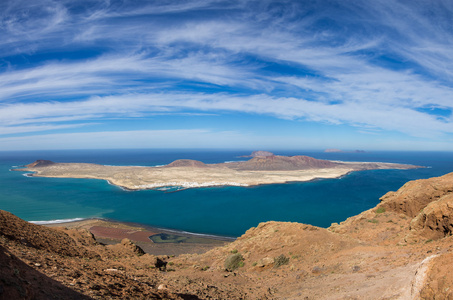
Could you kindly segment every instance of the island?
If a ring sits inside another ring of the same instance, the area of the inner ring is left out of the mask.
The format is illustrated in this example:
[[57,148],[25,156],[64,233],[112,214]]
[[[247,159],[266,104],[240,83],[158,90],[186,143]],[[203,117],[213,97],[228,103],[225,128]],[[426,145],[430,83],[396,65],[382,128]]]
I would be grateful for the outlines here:
[[333,148],[329,148],[331,149],[327,149],[323,152],[328,153],[366,153],[366,151],[362,150],[346,151],[339,149]]
[[159,189],[165,189],[169,187],[188,188],[219,186],[249,186],[293,182],[302,182],[317,179],[337,178],[354,171],[381,169],[412,169],[421,167],[412,165],[380,162],[353,162],[322,160],[302,155],[292,156],[282,156],[263,151],[255,151],[249,160],[243,161],[213,164],[206,164],[200,161],[187,159],[177,160],[167,165],[150,167],[134,166],[113,166],[85,163],[57,163],[47,160],[38,160],[15,171],[30,171],[29,176],[38,177],[85,178],[106,180],[110,183],[128,190]]

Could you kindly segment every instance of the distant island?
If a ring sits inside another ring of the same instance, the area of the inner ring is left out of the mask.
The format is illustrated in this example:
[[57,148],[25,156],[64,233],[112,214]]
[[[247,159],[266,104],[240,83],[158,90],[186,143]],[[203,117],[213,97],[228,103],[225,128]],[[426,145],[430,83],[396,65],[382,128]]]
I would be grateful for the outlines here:
[[274,154],[273,153],[268,151],[264,151],[260,150],[261,151],[254,151],[250,154],[252,155],[248,155],[240,156],[241,157],[263,157],[274,156]]
[[340,149],[332,148],[331,149],[327,149],[323,152],[328,153],[366,153],[366,151],[362,150],[345,151]]
[[380,169],[411,169],[420,167],[412,165],[377,162],[349,162],[322,160],[300,155],[296,156],[281,156],[265,151],[256,151],[251,154],[251,159],[246,161],[212,164],[206,164],[200,161],[187,159],[177,160],[165,166],[146,167],[134,166],[112,166],[84,163],[57,163],[47,160],[38,160],[15,171],[27,171],[34,172],[28,176],[42,177],[83,178],[102,179],[128,190],[157,189],[169,187],[191,188],[217,186],[252,186],[256,185],[308,181],[319,178],[337,178],[354,171]]

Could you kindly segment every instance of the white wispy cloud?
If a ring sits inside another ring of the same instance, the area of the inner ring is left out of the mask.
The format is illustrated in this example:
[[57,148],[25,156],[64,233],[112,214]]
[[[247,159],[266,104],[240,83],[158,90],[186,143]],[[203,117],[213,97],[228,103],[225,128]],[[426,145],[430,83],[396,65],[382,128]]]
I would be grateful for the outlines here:
[[110,119],[119,117],[144,116],[152,112],[180,112],[185,110],[210,111],[219,112],[223,111],[244,112],[254,114],[265,114],[287,119],[305,119],[317,122],[325,122],[335,124],[348,124],[388,130],[397,130],[414,136],[427,137],[444,133],[453,133],[453,124],[443,119],[405,107],[371,101],[364,103],[347,102],[332,104],[295,98],[276,98],[264,94],[248,96],[233,96],[225,94],[171,94],[136,94],[116,96],[97,97],[84,101],[33,103],[8,106],[0,109],[0,124],[37,123],[42,119],[58,121],[70,116],[74,119],[86,120],[88,118],[96,120],[100,118]]
[[99,149],[129,147],[136,148],[179,148],[183,147],[188,148],[221,148],[223,149],[234,148],[238,141],[247,148],[253,148],[253,142],[254,138],[241,133],[228,131],[212,131],[204,129],[178,129],[174,130],[149,130],[115,131],[89,132],[68,133],[60,134],[61,133],[35,135],[28,137],[0,137],[1,150],[28,149],[37,149],[41,150],[54,149],[81,149],[94,148]]
[[[89,124],[78,123],[73,125],[69,124],[65,124],[57,125],[56,124],[50,125],[36,125],[14,126],[0,126],[0,131],[5,135],[23,133],[39,132],[48,131],[60,130],[65,129],[82,127]],[[5,148],[5,146],[2,147]]]
[[[72,128],[115,118],[145,117],[161,113],[167,114],[240,112],[252,115],[261,114],[285,119],[349,125],[357,128],[400,132],[414,137],[442,137],[453,133],[453,120],[449,111],[453,111],[453,31],[449,17],[453,12],[453,4],[442,1],[365,1],[343,2],[330,5],[328,1],[301,2],[287,1],[165,1],[137,4],[86,1],[84,8],[75,9],[71,1],[40,0],[32,3],[24,1],[6,1],[0,7],[0,33],[3,37],[0,41],[0,119],[0,134],[8,134]],[[77,51],[94,49],[92,54],[78,56]],[[76,56],[66,57],[63,53],[73,48]],[[445,115],[436,115],[430,108],[445,110]],[[281,71],[288,65],[292,71]]]
[[[303,149],[308,145],[317,148],[325,147],[325,140],[321,137],[312,136],[296,139],[288,136],[274,135],[260,135],[231,131],[217,131],[202,129],[177,129],[173,130],[144,130],[87,132],[42,134],[30,136],[10,137],[0,137],[0,144],[1,150],[34,149],[40,150],[57,149],[101,149],[126,147],[135,148],[201,148],[235,149],[240,144],[242,149],[265,149],[274,150]],[[376,138],[367,141],[369,149],[380,150],[411,150],[416,149],[421,150],[440,149],[449,150],[450,142],[444,140],[428,141],[420,145],[418,141],[404,140],[383,140]],[[353,144],[339,137],[334,136],[329,140],[333,144],[346,149],[364,145],[357,141]],[[394,148],[397,141],[399,146]]]

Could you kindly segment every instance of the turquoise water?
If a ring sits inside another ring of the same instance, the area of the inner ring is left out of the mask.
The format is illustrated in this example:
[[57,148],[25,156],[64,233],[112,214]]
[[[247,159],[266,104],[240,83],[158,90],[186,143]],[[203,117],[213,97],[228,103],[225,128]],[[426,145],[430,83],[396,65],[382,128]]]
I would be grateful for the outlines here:
[[47,159],[58,162],[87,162],[114,165],[135,165],[150,166],[168,163],[176,159],[187,158],[200,160],[206,163],[215,163],[227,161],[242,160],[239,156],[249,154],[249,151],[151,150],[80,150],[76,151],[54,151],[0,152],[0,208],[11,212],[28,221],[47,221],[65,219],[99,217],[129,222],[141,223],[152,226],[199,233],[229,236],[238,236],[259,223],[270,220],[302,222],[318,226],[327,227],[333,222],[340,222],[376,205],[380,197],[388,191],[397,189],[409,180],[439,176],[453,171],[453,152],[381,152],[359,153],[327,153],[312,151],[275,151],[276,154],[287,155],[303,154],[322,159],[353,161],[374,161],[409,163],[430,167],[416,170],[381,170],[354,172],[340,179],[316,180],[311,182],[267,185],[252,187],[219,187],[192,189],[171,193],[151,190],[139,191],[125,191],[102,180],[83,179],[35,178],[23,176],[22,172],[10,172],[11,167],[27,164],[39,159]]

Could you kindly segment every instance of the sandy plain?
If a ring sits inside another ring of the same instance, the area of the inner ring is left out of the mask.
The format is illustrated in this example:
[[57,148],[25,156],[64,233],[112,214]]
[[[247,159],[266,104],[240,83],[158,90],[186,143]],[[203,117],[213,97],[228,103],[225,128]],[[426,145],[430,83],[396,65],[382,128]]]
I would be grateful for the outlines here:
[[[142,224],[121,222],[104,219],[93,218],[77,221],[52,224],[46,224],[45,227],[63,227],[69,229],[84,229],[90,231],[98,242],[103,244],[110,245],[117,244],[126,238],[132,241],[143,249],[146,253],[154,255],[172,255],[204,253],[216,247],[222,246],[235,240],[234,238],[217,236],[201,235],[180,232],[147,226]],[[158,234],[169,234],[176,240],[163,243],[159,243],[153,242],[150,237]]]
[[130,190],[154,189],[163,187],[174,186],[185,188],[192,188],[214,186],[252,186],[257,185],[308,181],[316,179],[338,178],[353,171],[377,169],[409,169],[415,166],[387,163],[347,162],[335,162],[335,166],[324,168],[312,168],[296,170],[248,170],[236,169],[234,164],[220,164],[206,165],[202,167],[193,166],[153,167],[125,166],[111,166],[82,163],[54,163],[43,166],[29,166],[18,171],[30,171],[34,173],[29,176],[46,177],[79,178],[86,178],[107,180],[111,184]]

